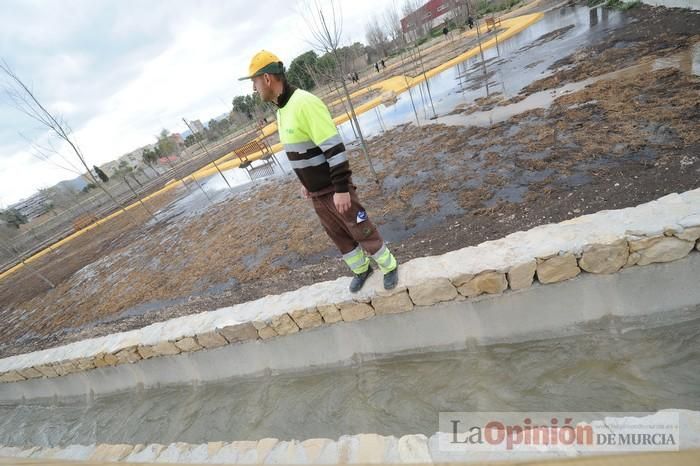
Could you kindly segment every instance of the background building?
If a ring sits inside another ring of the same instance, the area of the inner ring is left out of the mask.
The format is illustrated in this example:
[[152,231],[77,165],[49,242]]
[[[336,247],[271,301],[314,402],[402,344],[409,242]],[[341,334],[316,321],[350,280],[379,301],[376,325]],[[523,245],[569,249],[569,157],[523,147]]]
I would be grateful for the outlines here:
[[417,30],[429,31],[434,27],[448,19],[447,15],[452,9],[456,7],[457,0],[430,0],[416,10],[401,19],[401,24],[402,32],[407,33]]

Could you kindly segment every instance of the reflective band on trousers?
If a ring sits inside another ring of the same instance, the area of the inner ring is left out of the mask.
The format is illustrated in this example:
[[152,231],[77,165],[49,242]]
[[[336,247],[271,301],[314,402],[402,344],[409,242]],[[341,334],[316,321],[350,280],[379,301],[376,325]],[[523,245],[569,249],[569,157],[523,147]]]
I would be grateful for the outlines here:
[[328,163],[331,168],[335,166],[348,161],[347,157],[344,151],[340,153],[333,156],[328,159]]
[[342,256],[346,263],[355,274],[360,274],[366,272],[368,268],[370,263],[369,259],[362,248],[358,246],[354,250]]
[[393,255],[384,244],[378,252],[371,256],[377,264],[384,275],[396,269],[397,265],[396,260]]

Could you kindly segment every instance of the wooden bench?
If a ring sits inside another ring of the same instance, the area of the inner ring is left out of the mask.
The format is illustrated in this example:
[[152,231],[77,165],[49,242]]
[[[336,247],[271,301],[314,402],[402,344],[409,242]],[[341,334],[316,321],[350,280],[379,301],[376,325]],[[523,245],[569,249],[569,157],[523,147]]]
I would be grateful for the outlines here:
[[[258,140],[253,140],[233,150],[233,153],[237,156],[240,161],[240,167],[247,171],[251,180],[274,174],[273,164],[277,164],[282,170],[281,166],[274,156],[270,146],[266,143]],[[252,167],[252,161],[249,157],[259,152],[263,153],[260,158],[262,165]]]
[[253,140],[233,150],[234,154],[240,159],[240,168],[247,168],[252,162],[249,157],[259,152],[262,152],[262,156],[261,159],[265,159],[271,155],[269,150],[266,144],[263,144],[257,140]]

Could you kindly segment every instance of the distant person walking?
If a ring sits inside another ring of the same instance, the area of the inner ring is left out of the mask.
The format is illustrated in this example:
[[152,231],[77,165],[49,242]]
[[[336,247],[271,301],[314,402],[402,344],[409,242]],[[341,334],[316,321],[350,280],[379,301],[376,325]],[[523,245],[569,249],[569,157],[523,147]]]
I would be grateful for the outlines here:
[[474,20],[472,16],[468,16],[467,21],[467,23],[470,29],[472,29],[474,26]]
[[380,71],[379,66],[379,64],[375,62],[375,66],[374,64],[377,73],[381,72]]
[[[374,261],[382,272],[384,289],[394,289],[398,282],[397,261],[387,247],[382,237],[360,202],[351,179],[351,171],[344,145],[327,107],[321,99],[306,91],[294,87],[287,81],[283,64],[274,54],[263,50],[253,57],[249,66],[249,75],[241,79],[252,79],[254,90],[264,102],[272,102],[278,107],[277,114],[278,133],[291,166],[302,184],[301,192],[303,197],[311,199],[315,211],[324,230],[340,251],[344,260],[354,274],[349,287],[351,292],[359,291],[372,271],[370,259]],[[291,212],[292,215],[303,215],[303,212]]]
[[381,62],[382,68],[385,69],[386,67],[384,59],[382,59]]

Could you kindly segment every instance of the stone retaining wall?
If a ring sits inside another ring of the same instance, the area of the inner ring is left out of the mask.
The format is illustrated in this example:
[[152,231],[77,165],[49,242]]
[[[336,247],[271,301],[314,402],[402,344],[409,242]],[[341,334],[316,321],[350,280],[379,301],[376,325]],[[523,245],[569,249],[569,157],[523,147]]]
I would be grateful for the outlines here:
[[625,268],[681,259],[700,246],[700,189],[672,195],[632,208],[601,212],[512,234],[502,239],[432,257],[418,258],[401,265],[399,287],[388,293],[381,289],[381,277],[373,276],[360,293],[353,295],[347,289],[349,278],[320,283],[289,292],[230,307],[153,324],[141,329],[92,339],[0,360],[0,382],[20,382],[28,379],[51,378],[103,367],[137,363],[142,360],[203,350],[250,341],[283,337],[322,326],[367,319],[377,315],[407,312],[418,306],[429,306],[442,302],[471,299],[483,294],[497,294],[530,287],[535,280],[542,284],[561,282],[583,273],[610,274]]

